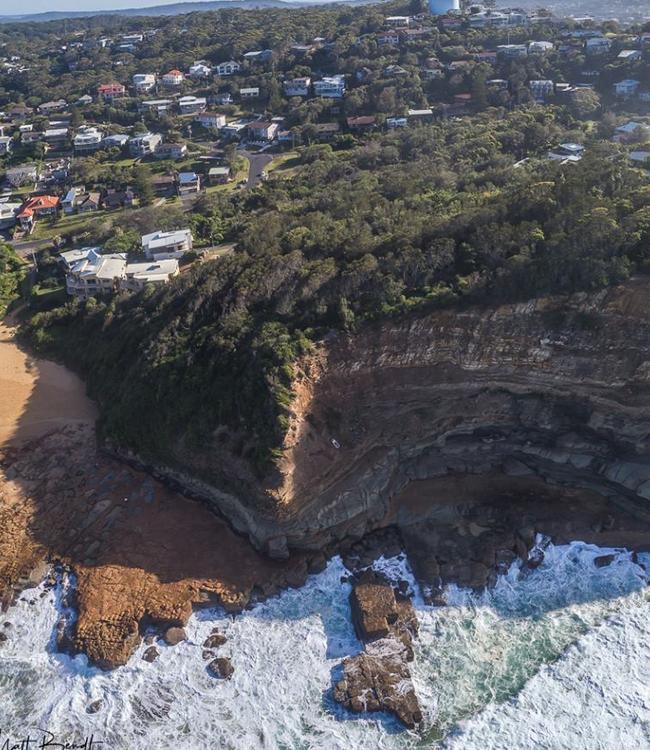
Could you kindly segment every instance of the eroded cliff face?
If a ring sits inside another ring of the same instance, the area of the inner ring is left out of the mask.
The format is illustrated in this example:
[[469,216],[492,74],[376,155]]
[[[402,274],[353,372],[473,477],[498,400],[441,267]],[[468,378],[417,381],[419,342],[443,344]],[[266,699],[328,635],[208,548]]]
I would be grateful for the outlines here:
[[405,511],[399,506],[401,494],[410,482],[455,476],[501,474],[592,492],[641,511],[650,500],[650,279],[639,279],[601,292],[486,309],[439,312],[415,319],[368,328],[357,335],[331,337],[300,364],[290,429],[277,475],[262,488],[273,512],[253,513],[246,497],[225,496],[205,484],[193,488],[211,496],[218,507],[259,546],[278,556],[287,548],[315,548],[389,523]]

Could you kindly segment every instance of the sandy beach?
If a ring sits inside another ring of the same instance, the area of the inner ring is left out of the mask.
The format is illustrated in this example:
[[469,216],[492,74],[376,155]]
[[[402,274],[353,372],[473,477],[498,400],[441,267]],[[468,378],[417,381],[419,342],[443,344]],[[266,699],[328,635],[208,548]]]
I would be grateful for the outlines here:
[[0,445],[17,444],[40,436],[52,430],[71,423],[93,423],[96,417],[96,406],[86,395],[84,383],[64,367],[53,362],[32,358],[17,346],[14,336],[15,328],[5,322],[0,324]]

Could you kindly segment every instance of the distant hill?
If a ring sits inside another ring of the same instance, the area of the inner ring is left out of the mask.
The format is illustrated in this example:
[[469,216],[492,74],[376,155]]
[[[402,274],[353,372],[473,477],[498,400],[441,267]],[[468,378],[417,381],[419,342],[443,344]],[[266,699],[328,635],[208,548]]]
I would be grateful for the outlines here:
[[[33,22],[45,22],[66,19],[85,18],[95,16],[164,16],[177,15],[200,11],[220,10],[226,8],[242,8],[246,9],[273,8],[283,8],[288,9],[308,7],[318,4],[327,4],[333,0],[207,0],[194,2],[180,2],[169,5],[157,5],[140,8],[129,8],[100,11],[50,11],[36,14],[14,15],[0,15],[0,23]],[[339,0],[342,4],[355,5],[368,4],[374,0]]]

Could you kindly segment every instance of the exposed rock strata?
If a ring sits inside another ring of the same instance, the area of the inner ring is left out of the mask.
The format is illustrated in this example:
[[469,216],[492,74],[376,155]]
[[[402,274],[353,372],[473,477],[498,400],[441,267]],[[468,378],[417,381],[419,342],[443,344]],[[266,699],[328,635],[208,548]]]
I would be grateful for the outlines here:
[[228,446],[214,446],[199,455],[180,454],[174,477],[195,492],[208,496],[240,530],[275,556],[286,555],[287,547],[316,549],[349,535],[360,537],[366,530],[384,524],[391,511],[391,502],[411,481],[456,475],[501,472],[509,476],[535,476],[544,482],[596,493],[639,506],[647,505],[650,493],[650,283],[647,278],[589,295],[540,300],[497,308],[438,312],[414,319],[368,327],[355,336],[331,336],[300,364],[284,457],[277,472],[262,486],[241,470],[239,458],[224,466]]

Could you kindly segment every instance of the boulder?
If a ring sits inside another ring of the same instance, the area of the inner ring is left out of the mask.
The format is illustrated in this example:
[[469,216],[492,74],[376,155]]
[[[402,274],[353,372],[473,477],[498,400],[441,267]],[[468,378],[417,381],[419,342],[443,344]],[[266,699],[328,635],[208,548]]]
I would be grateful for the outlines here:
[[103,706],[103,702],[100,698],[90,703],[86,708],[86,713],[90,714],[94,714],[100,711]]
[[602,555],[594,558],[594,563],[597,568],[605,567],[611,564],[616,558],[616,554],[608,554],[606,555]]
[[171,646],[174,646],[186,639],[186,633],[184,629],[180,627],[170,627],[165,631],[164,635],[164,639],[167,644]]
[[230,679],[234,672],[234,667],[233,667],[230,659],[226,657],[217,657],[210,662],[207,666],[209,673],[213,676],[220,679]]
[[150,646],[143,652],[142,659],[148,662],[153,662],[158,658],[159,654],[158,649],[154,646]]
[[222,633],[216,632],[218,633],[213,633],[206,638],[202,646],[206,649],[210,649],[217,648],[222,645],[226,643],[227,639]]
[[407,661],[408,655],[404,646],[395,638],[384,638],[369,644],[365,651],[353,657],[346,658],[343,663],[343,677],[335,686],[333,695],[337,702],[354,712],[386,711],[392,713],[409,728],[414,728],[423,718]]

